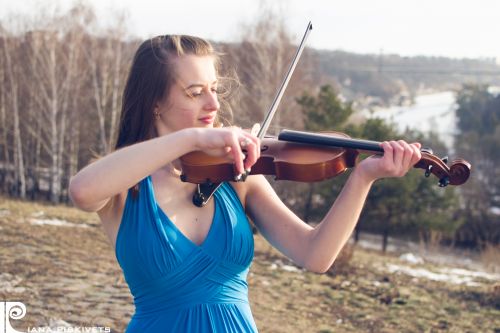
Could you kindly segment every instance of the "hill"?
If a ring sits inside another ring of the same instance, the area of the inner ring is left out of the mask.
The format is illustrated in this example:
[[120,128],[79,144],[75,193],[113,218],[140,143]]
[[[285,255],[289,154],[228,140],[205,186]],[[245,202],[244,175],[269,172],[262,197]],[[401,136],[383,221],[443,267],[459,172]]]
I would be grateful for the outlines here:
[[500,85],[500,66],[495,59],[460,59],[441,57],[417,56],[410,57],[393,54],[360,54],[341,51],[315,50],[310,50],[310,54],[316,59],[316,77],[332,78],[340,85],[340,90],[347,100],[366,100],[366,96],[375,97],[375,102],[395,105],[407,102],[417,95],[428,92],[452,90],[458,89],[464,83],[486,84],[495,86]]
[[[255,259],[249,277],[250,299],[257,325],[262,332],[500,332],[500,286],[487,275],[475,274],[467,270],[428,263],[412,264],[396,256],[355,248],[352,258],[330,272],[322,275],[306,272],[295,266],[269,246],[260,236],[256,235]],[[15,329],[25,330],[36,327],[109,327],[112,332],[123,332],[133,312],[133,302],[111,248],[94,214],[85,214],[73,208],[21,202],[2,197],[0,201],[0,300],[24,302],[27,309],[24,319],[10,321]]]

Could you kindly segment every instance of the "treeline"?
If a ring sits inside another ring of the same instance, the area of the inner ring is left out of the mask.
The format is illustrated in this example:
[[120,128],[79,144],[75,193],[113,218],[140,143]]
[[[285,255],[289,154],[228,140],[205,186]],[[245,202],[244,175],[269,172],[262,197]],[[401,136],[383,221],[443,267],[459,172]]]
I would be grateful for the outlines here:
[[462,217],[466,222],[457,232],[456,242],[462,245],[483,247],[489,244],[500,244],[500,166],[500,152],[498,148],[500,143],[500,94],[485,85],[471,85],[467,84],[457,93],[457,102],[458,106],[457,113],[459,133],[455,137],[457,155],[466,156],[473,166],[472,176],[468,184],[460,189],[463,197],[463,209]]
[[[43,25],[27,30],[12,32],[0,26],[0,77],[3,83],[0,88],[0,136],[1,172],[0,176],[2,191],[12,196],[35,199],[42,197],[55,203],[68,200],[66,190],[70,176],[90,160],[93,149],[95,154],[104,154],[108,152],[115,138],[120,106],[121,91],[135,42],[126,42],[120,37],[123,30],[120,25],[94,36],[90,30],[96,19],[91,8],[80,5],[66,13],[44,18]],[[28,25],[32,23],[17,18],[18,25]]]
[[322,73],[335,78],[343,95],[350,100],[356,100],[363,99],[367,96],[374,96],[379,97],[369,102],[379,104],[395,104],[410,101],[418,92],[453,90],[459,89],[463,82],[482,84],[500,85],[500,66],[495,59],[455,59],[443,57],[414,56],[410,57],[393,54],[357,54],[341,51],[314,50],[314,54],[318,60],[317,70]]
[[[44,17],[43,24],[14,31],[0,25],[0,114],[0,191],[13,197],[54,202],[68,202],[67,188],[70,177],[93,158],[110,153],[116,138],[122,91],[133,54],[141,41],[130,36],[124,19],[116,17],[114,26],[99,30],[92,8],[80,4],[63,14]],[[389,233],[416,235],[427,242],[444,240],[474,246],[489,242],[498,243],[498,237],[485,237],[496,233],[485,229],[494,217],[493,201],[483,215],[485,202],[474,197],[494,174],[485,154],[476,159],[476,153],[459,146],[457,152],[481,165],[481,182],[458,191],[450,187],[443,189],[435,187],[436,181],[423,178],[421,172],[415,171],[405,178],[377,182],[369,198],[357,232],[364,230],[383,233],[386,240]],[[246,127],[262,121],[295,51],[296,45],[281,19],[269,12],[262,13],[255,24],[242,29],[240,42],[231,44],[214,43],[223,54],[223,78],[239,77],[239,81],[228,79],[232,92],[230,104],[235,116],[225,115],[227,122]],[[334,76],[318,70],[321,61],[314,50],[306,49],[288,87],[269,132],[274,135],[282,127],[312,130],[340,130],[355,136],[379,141],[395,137],[420,140],[433,147],[443,146],[434,136],[424,137],[418,133],[399,133],[390,125],[376,119],[354,124],[350,121],[355,111],[352,103],[345,103],[339,93],[346,78],[341,70]],[[307,220],[313,222],[322,217],[337,195],[345,179],[345,175],[322,183],[308,184],[273,182],[273,186],[286,204]],[[474,133],[481,128],[461,128],[468,143],[475,142]],[[390,93],[401,93],[401,87]],[[484,197],[492,193],[481,192]]]
[[[459,187],[450,186],[443,188],[437,187],[437,180],[425,178],[422,170],[413,170],[402,179],[384,179],[376,182],[368,198],[363,212],[356,230],[356,235],[362,231],[369,231],[383,235],[382,249],[386,250],[388,235],[402,235],[428,243],[453,245],[479,249],[500,245],[500,167],[500,153],[497,148],[500,141],[500,94],[496,90],[484,85],[464,84],[456,93],[458,128],[454,141],[456,155],[462,157],[471,163],[472,171],[469,180]],[[347,133],[354,137],[378,141],[403,137],[409,141],[418,141],[438,152],[446,152],[446,148],[433,132],[425,136],[420,133],[409,131],[400,134],[395,126],[375,117],[358,124],[349,121],[354,111],[351,104],[342,102],[337,92],[330,85],[325,85],[315,94],[304,93],[297,101],[306,115],[305,127],[310,131],[335,130]],[[317,220],[325,214],[342,188],[347,175],[317,184],[309,184],[308,194],[303,196],[303,211],[306,219]]]
[[[404,178],[393,178],[379,180],[374,184],[366,203],[355,232],[356,240],[362,230],[383,235],[382,248],[383,252],[387,249],[389,235],[405,236],[428,243],[438,244],[443,240],[453,239],[456,231],[463,223],[459,198],[456,189],[450,186],[443,188],[437,186],[437,179],[425,178],[422,170],[415,169],[410,171]],[[404,138],[409,142],[420,141],[426,146],[431,146],[440,150],[444,145],[434,136],[423,136],[419,133],[413,132],[399,133],[395,125],[376,118],[370,119],[358,124],[349,121],[354,112],[351,104],[342,102],[337,93],[329,84],[321,87],[317,94],[304,93],[297,101],[306,114],[306,129],[313,131],[326,131],[333,130],[346,133],[353,137],[381,142],[390,138]],[[308,195],[305,196],[304,209],[306,219],[317,220],[324,216],[343,187],[348,174],[316,184],[309,184]]]
[[[35,26],[26,18],[16,16],[17,30],[13,32],[0,24],[0,78],[3,83],[0,87],[0,187],[2,192],[15,197],[46,200],[55,203],[68,201],[67,187],[71,176],[97,156],[103,156],[111,151],[116,137],[121,104],[121,95],[133,54],[142,40],[132,38],[125,28],[126,22],[118,17],[114,19],[115,25],[99,30],[93,8],[79,4],[67,12],[40,18],[41,23]],[[273,13],[264,13],[256,24],[242,29],[240,44],[224,44],[214,43],[222,54],[224,67],[222,75],[233,89],[230,105],[234,111],[234,118],[229,114],[224,115],[226,122],[247,126],[262,121],[294,53],[295,46],[282,21],[267,19]],[[301,127],[302,117],[293,97],[313,80],[307,77],[308,60],[306,55],[295,73],[281,104],[281,109],[273,123],[272,133],[280,126]],[[239,77],[239,81],[232,78]]]

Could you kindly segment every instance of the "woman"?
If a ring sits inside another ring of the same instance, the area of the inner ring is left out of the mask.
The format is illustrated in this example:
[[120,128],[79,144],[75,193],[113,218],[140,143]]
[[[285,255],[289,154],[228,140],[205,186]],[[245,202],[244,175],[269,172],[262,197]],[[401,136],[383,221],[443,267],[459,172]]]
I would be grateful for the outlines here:
[[[320,224],[313,228],[305,223],[286,207],[263,176],[249,176],[245,182],[224,183],[205,207],[199,208],[191,204],[196,185],[181,182],[179,157],[197,149],[213,155],[232,157],[239,173],[253,166],[260,154],[260,144],[257,138],[238,128],[217,128],[220,105],[218,97],[218,58],[210,44],[199,38],[188,36],[160,36],[144,42],[135,55],[124,93],[118,140],[114,152],[87,166],[71,179],[69,190],[74,204],[83,210],[97,212],[107,235],[115,248],[117,258],[133,296],[136,310],[126,332],[257,332],[248,302],[246,277],[253,255],[253,237],[246,215],[250,217],[264,237],[274,246],[299,265],[314,272],[326,272],[352,233],[372,183],[381,177],[402,177],[420,158],[420,145],[397,141],[383,142],[384,157],[364,159],[353,171],[338,198]],[[241,147],[249,152],[246,160]]]

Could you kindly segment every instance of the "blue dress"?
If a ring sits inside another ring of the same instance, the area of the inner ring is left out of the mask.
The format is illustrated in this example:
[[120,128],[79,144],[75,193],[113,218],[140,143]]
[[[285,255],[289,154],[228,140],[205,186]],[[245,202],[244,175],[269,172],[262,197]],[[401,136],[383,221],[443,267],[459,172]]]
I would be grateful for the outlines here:
[[224,183],[214,195],[215,209],[212,224],[205,240],[200,246],[185,237],[161,209],[155,200],[151,177],[149,176],[140,182],[139,193],[134,199],[129,190],[116,242],[116,256],[134,299],[135,312],[127,328],[126,333],[169,332],[258,332],[248,303],[248,288],[246,279],[253,256],[254,247],[252,231],[238,196],[230,184]]

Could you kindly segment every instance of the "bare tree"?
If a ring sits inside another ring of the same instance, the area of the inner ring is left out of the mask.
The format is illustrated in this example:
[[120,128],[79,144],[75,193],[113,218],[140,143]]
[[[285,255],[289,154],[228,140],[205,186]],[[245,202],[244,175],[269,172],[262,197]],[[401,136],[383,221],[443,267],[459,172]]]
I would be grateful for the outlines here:
[[100,37],[91,39],[91,46],[87,51],[87,58],[90,69],[92,93],[95,108],[98,117],[99,131],[99,154],[105,154],[111,151],[116,135],[118,116],[120,109],[119,98],[121,94],[121,86],[125,79],[125,72],[122,54],[123,52],[124,16],[122,15],[117,17],[117,26],[109,30]]
[[23,147],[21,138],[20,109],[19,101],[20,87],[19,79],[20,77],[20,64],[12,59],[18,57],[19,47],[19,39],[9,37],[6,33],[2,33],[2,47],[4,55],[4,61],[6,77],[6,82],[9,90],[7,94],[9,103],[10,114],[12,114],[13,120],[13,138],[14,144],[13,148],[14,162],[14,189],[21,198],[26,198],[26,186]]
[[36,67],[35,58],[32,54],[37,54],[41,48],[42,41],[41,38],[37,38],[35,30],[26,33],[24,37],[24,48],[27,49],[25,63],[28,64],[23,72],[25,96],[27,97],[27,122],[25,128],[26,133],[23,138],[29,142],[27,148],[30,153],[28,155],[28,177],[31,183],[31,188],[27,188],[31,193],[33,200],[39,189],[40,179],[40,173],[42,161],[42,145],[45,145],[46,143],[42,136],[42,130],[44,125],[43,118],[39,116],[40,112],[37,112],[38,82],[32,74],[31,69]]
[[46,164],[49,170],[50,200],[55,203],[60,201],[64,176],[64,168],[66,153],[65,145],[68,141],[70,106],[74,105],[72,101],[81,84],[78,75],[78,61],[81,51],[82,29],[77,26],[72,27],[71,22],[78,21],[78,12],[73,11],[67,16],[53,17],[45,30],[32,31],[28,34],[27,45],[31,49],[30,56],[30,74],[37,83],[38,87],[35,93],[31,95],[41,123],[36,130],[31,130],[31,134],[35,136],[47,158]]
[[[6,84],[0,86],[0,146],[2,158],[6,165],[11,165],[10,156],[8,152],[7,136],[7,132],[10,125],[7,121],[6,112],[6,100],[7,96],[6,89]],[[0,57],[0,82],[6,82],[7,80],[5,71],[6,67],[5,62],[5,58],[2,54]],[[0,32],[3,37],[6,33],[2,27],[0,27]],[[2,49],[5,47],[2,39]]]
[[[28,179],[32,195],[38,190],[45,191],[52,202],[57,202],[66,197],[65,189],[71,175],[76,173],[80,161],[87,162],[90,149],[80,150],[81,146],[90,147],[99,146],[98,152],[103,154],[109,151],[116,136],[121,92],[126,72],[124,68],[129,56],[128,44],[124,41],[125,31],[125,15],[117,16],[117,23],[105,31],[98,31],[93,9],[82,4],[77,4],[63,15],[57,8],[39,9],[36,16],[27,20],[23,17],[15,17],[11,21],[27,23],[21,30],[11,23],[8,29],[15,29],[14,33],[5,29],[0,29],[0,78],[4,83],[0,88],[0,153],[1,166],[0,181],[21,196],[25,198]],[[91,115],[95,109],[98,114],[98,127]],[[13,179],[4,180],[7,176]]]
[[[258,16],[259,20],[253,24],[247,26],[243,26],[242,31],[241,44],[234,46],[228,44],[226,52],[233,66],[237,68],[237,73],[242,85],[239,102],[234,108],[239,110],[236,119],[248,126],[255,122],[261,122],[269,108],[295,53],[300,37],[293,36],[286,27],[284,20],[284,15],[262,5]],[[310,83],[307,74],[309,68],[308,53],[305,52],[296,68],[270,128],[276,129],[285,126],[299,128],[303,127],[303,119],[295,100]],[[300,36],[302,31],[295,35]]]

